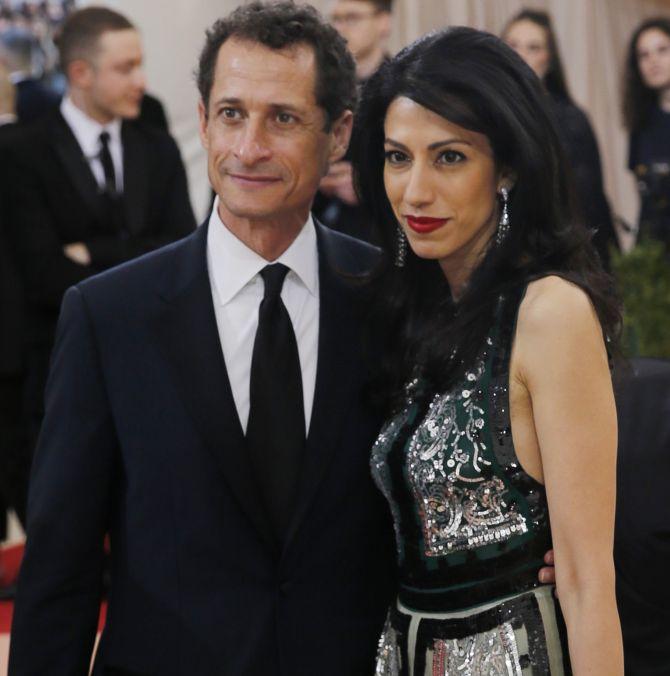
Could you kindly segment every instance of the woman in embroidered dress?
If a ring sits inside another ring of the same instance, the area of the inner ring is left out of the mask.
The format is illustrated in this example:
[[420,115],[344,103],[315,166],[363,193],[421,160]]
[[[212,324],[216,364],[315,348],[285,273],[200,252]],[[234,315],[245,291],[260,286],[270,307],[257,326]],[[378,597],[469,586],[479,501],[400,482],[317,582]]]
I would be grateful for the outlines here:
[[[612,556],[615,482],[616,417],[606,344],[617,333],[619,309],[584,228],[573,218],[564,160],[539,81],[521,59],[497,37],[471,29],[453,28],[424,37],[383,66],[364,88],[353,149],[359,192],[380,230],[389,261],[380,278],[379,328],[384,338],[383,366],[373,387],[389,417],[371,454],[374,478],[389,502],[396,528],[400,589],[380,642],[376,673],[407,675],[581,674],[615,676],[623,673],[620,629],[615,600]],[[560,610],[551,586],[540,585],[535,574],[553,543]]]

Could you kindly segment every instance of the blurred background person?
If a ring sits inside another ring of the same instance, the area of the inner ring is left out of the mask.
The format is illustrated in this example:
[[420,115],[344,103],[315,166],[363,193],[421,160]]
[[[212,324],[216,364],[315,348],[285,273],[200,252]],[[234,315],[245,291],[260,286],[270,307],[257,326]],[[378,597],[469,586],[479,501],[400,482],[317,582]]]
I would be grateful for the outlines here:
[[34,36],[27,29],[16,27],[11,27],[4,31],[0,32],[0,62],[10,73],[10,77],[17,90],[16,112],[21,123],[30,123],[54,109],[57,105],[60,97],[42,83],[38,69],[35,65],[34,58],[38,51],[38,45]]
[[[9,197],[11,186],[11,167],[5,156],[7,145],[17,134],[16,90],[6,69],[0,66],[0,542],[7,536],[6,510],[11,507],[20,511],[21,500],[15,489],[27,472],[25,428],[23,424],[24,411],[22,405],[24,369],[23,330],[23,315],[24,307],[23,290],[15,264],[15,257],[7,231],[11,219]],[[0,599],[11,594],[13,589],[5,586],[4,571],[0,569]]]
[[549,13],[539,10],[524,9],[512,18],[505,27],[502,37],[517,52],[539,77],[550,97],[551,105],[568,162],[572,170],[578,206],[587,226],[595,232],[593,241],[605,267],[609,267],[609,247],[619,248],[609,205],[604,190],[600,155],[596,138],[587,116],[574,102],[569,92],[555,34]]
[[194,229],[195,221],[189,200],[184,168],[178,148],[169,134],[133,121],[138,117],[145,86],[140,35],[124,16],[102,7],[92,7],[73,13],[64,26],[59,42],[61,63],[68,80],[68,92],[57,110],[23,133],[11,146],[13,219],[11,226],[27,296],[27,363],[26,392],[31,448],[35,444],[43,413],[43,394],[60,303],[67,288],[87,277],[180,238]]
[[[330,7],[330,21],[339,33],[344,37],[356,63],[356,74],[359,85],[363,84],[388,57],[388,41],[392,26],[392,0],[335,0]],[[318,219],[329,227],[366,241],[375,242],[376,238],[372,225],[366,219],[358,204],[358,200],[353,187],[351,162],[349,152],[343,160],[332,164],[328,173],[322,181],[314,203],[313,210]]]
[[629,45],[626,61],[624,104],[624,121],[630,136],[628,167],[635,175],[640,196],[640,210],[638,224],[639,234],[670,244],[670,20],[658,17],[645,21],[634,32]]

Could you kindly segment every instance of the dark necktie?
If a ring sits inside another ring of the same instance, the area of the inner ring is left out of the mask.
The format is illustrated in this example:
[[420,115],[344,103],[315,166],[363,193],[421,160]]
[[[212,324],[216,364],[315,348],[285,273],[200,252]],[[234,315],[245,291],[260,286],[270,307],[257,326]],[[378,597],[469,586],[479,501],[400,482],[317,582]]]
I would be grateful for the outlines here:
[[103,131],[100,135],[101,150],[99,154],[99,158],[103,167],[105,179],[105,192],[110,196],[114,196],[117,194],[116,183],[116,179],[114,166],[109,148],[110,136],[108,132]]
[[259,307],[259,322],[253,349],[250,380],[250,411],[246,435],[248,447],[268,513],[280,545],[285,539],[295,503],[295,498],[305,443],[305,425],[301,371],[297,343],[289,315],[280,295],[288,268],[281,263],[265,266],[261,273],[265,287],[264,296]]

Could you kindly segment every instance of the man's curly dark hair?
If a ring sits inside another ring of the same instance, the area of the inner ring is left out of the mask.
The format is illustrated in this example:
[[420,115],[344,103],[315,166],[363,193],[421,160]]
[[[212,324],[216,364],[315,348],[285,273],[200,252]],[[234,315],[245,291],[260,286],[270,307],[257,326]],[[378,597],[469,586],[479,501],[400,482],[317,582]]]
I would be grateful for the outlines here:
[[299,5],[289,1],[274,2],[253,2],[239,7],[226,17],[217,21],[206,33],[206,41],[200,56],[197,74],[197,85],[206,110],[208,109],[210,93],[213,83],[217,58],[220,48],[226,40],[232,37],[261,44],[271,49],[278,50],[301,44],[311,46],[315,54],[317,71],[315,96],[317,103],[326,113],[326,129],[330,129],[331,124],[346,110],[355,110],[357,95],[354,60],[347,48],[344,40],[333,27],[326,23],[317,10],[308,5]]

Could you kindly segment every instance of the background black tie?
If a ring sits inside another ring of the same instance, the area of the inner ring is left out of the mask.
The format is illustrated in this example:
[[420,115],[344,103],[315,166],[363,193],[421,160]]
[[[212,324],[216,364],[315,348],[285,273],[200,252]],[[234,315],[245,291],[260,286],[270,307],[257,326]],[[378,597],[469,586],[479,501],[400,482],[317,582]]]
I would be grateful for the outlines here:
[[105,181],[105,192],[110,196],[114,196],[117,194],[116,183],[116,179],[114,166],[109,148],[110,136],[108,132],[103,131],[100,135],[101,150],[99,156],[104,171]]
[[265,266],[261,272],[265,287],[264,296],[259,307],[259,322],[254,344],[250,380],[250,410],[246,438],[264,500],[279,543],[284,543],[293,510],[305,443],[305,423],[301,372],[297,343],[289,315],[280,295],[288,268],[281,263]]

